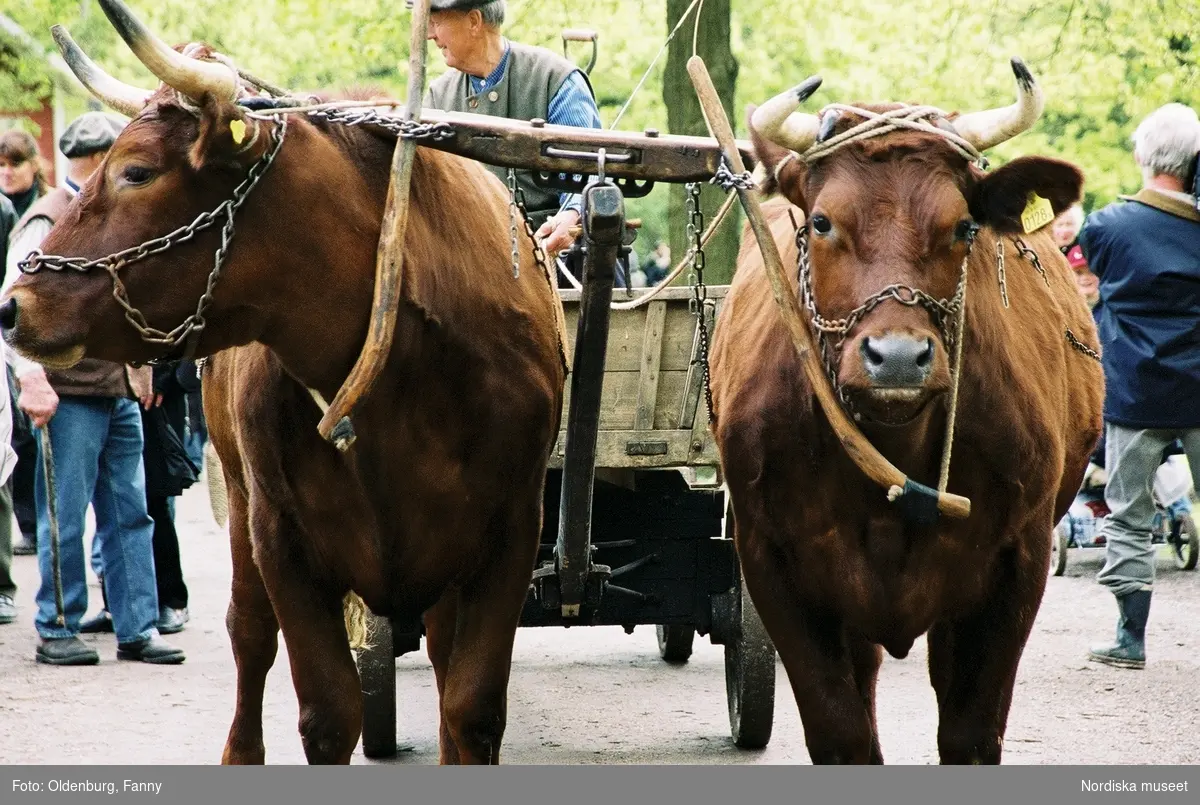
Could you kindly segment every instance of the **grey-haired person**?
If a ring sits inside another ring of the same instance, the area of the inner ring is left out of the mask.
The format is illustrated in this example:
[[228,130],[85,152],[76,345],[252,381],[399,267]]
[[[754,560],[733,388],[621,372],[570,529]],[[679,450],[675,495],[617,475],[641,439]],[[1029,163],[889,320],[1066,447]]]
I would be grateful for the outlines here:
[[[602,127],[592,88],[585,74],[566,58],[547,49],[510,41],[501,33],[506,13],[506,0],[431,0],[428,38],[439,48],[449,69],[432,82],[425,102],[437,109],[525,120],[540,118],[550,124],[590,128]],[[574,239],[569,230],[580,221],[582,203],[578,195],[559,193],[534,183],[532,171],[520,170],[515,174],[525,199],[528,216],[547,252],[553,255],[569,247]],[[507,169],[485,165],[500,178],[507,182]]]
[[1101,529],[1106,539],[1106,560],[1097,580],[1115,595],[1119,613],[1115,641],[1090,647],[1090,660],[1128,668],[1143,668],[1146,660],[1145,638],[1155,577],[1155,552],[1151,532],[1155,511],[1151,487],[1167,446],[1181,440],[1196,487],[1200,487],[1200,216],[1194,189],[1187,187],[1200,158],[1200,121],[1195,110],[1175,102],[1159,108],[1142,121],[1133,135],[1134,158],[1143,175],[1143,189],[1088,216],[1078,238],[1090,270],[1099,278],[1099,327],[1106,385],[1105,428],[1106,501],[1111,512]]

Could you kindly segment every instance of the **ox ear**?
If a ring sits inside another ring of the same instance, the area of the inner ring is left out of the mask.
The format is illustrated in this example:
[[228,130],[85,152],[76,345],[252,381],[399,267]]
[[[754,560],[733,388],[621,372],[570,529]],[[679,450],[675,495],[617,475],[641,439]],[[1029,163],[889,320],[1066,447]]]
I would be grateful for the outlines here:
[[1050,202],[1055,216],[1068,208],[1081,198],[1084,176],[1077,167],[1064,161],[1042,157],[1021,157],[984,176],[975,184],[969,199],[969,207],[972,217],[979,223],[1002,233],[1022,233],[1024,229],[1021,218],[1033,192]]
[[809,209],[805,201],[803,191],[806,171],[793,152],[763,137],[753,126],[752,118],[758,106],[752,104],[747,107],[746,120],[756,160],[761,167],[760,173],[763,177],[759,189],[764,196],[779,193],[808,213]]
[[189,161],[194,169],[198,170],[207,165],[237,167],[254,158],[258,151],[259,126],[255,120],[245,117],[244,112],[239,106],[225,101],[218,101],[210,94],[206,94],[200,109],[199,133],[189,152]]

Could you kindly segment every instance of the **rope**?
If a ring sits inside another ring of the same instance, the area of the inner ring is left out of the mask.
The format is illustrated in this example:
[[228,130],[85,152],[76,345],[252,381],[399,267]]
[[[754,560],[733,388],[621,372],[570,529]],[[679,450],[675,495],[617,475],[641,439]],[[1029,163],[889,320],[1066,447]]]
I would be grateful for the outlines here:
[[[609,127],[611,131],[615,128],[646,81],[654,67],[663,54],[692,11],[698,4],[702,4],[703,0],[694,0],[681,16],[644,73],[632,91],[629,97]],[[695,49],[695,38],[693,44],[693,53]],[[697,21],[700,15],[697,14]]]
[[[667,276],[649,292],[634,300],[626,302],[617,302],[610,305],[611,310],[633,310],[646,304],[659,294],[675,280],[690,263],[695,247],[691,247]],[[712,236],[738,198],[737,193],[730,193],[701,237],[701,245],[705,245]]]
[[961,283],[961,294],[956,326],[954,354],[954,372],[952,380],[945,438],[938,487],[939,494],[944,494],[947,489],[953,441],[955,432],[958,397],[962,367],[962,354],[965,337],[965,323],[967,315],[966,292],[969,272],[965,260]]
[[835,103],[825,107],[822,111],[836,111],[847,112],[866,119],[861,123],[825,141],[815,143],[799,156],[804,162],[812,162],[825,156],[846,144],[884,135],[903,128],[940,136],[969,161],[977,163],[981,168],[986,167],[988,161],[973,145],[958,134],[925,122],[927,118],[945,117],[945,113],[936,107],[928,106],[906,106],[880,113],[874,112],[849,105]]
[[39,430],[40,443],[47,491],[49,523],[51,542],[51,558],[56,609],[56,625],[65,626],[65,620],[60,559],[60,536],[57,503],[57,487],[55,478],[53,450],[49,430],[49,422]]

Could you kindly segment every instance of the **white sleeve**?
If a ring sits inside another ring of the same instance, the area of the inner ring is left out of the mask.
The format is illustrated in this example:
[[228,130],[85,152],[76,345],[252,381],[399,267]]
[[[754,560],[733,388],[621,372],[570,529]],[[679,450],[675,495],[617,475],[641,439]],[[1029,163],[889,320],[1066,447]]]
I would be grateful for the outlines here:
[[[13,426],[13,415],[11,409],[12,402],[10,398],[9,385],[6,377],[0,377],[0,485],[6,483],[17,462],[17,456],[10,444]],[[6,356],[12,352],[0,338],[0,354]]]
[[[6,297],[12,285],[21,274],[17,264],[41,244],[52,228],[51,222],[44,218],[36,218],[28,223],[18,235],[9,245],[3,285],[0,289],[0,299]],[[15,350],[5,349],[7,363],[12,366],[17,378],[31,371],[43,368],[39,364],[20,355]]]

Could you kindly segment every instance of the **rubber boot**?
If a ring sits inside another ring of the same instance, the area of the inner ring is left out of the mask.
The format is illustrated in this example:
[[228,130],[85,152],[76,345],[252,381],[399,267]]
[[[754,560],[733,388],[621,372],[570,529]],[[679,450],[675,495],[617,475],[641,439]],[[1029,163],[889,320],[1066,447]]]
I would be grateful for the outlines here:
[[1145,665],[1145,634],[1152,594],[1150,590],[1141,590],[1116,598],[1120,613],[1117,628],[1115,643],[1092,646],[1088,656],[1090,660],[1123,668],[1143,669]]

